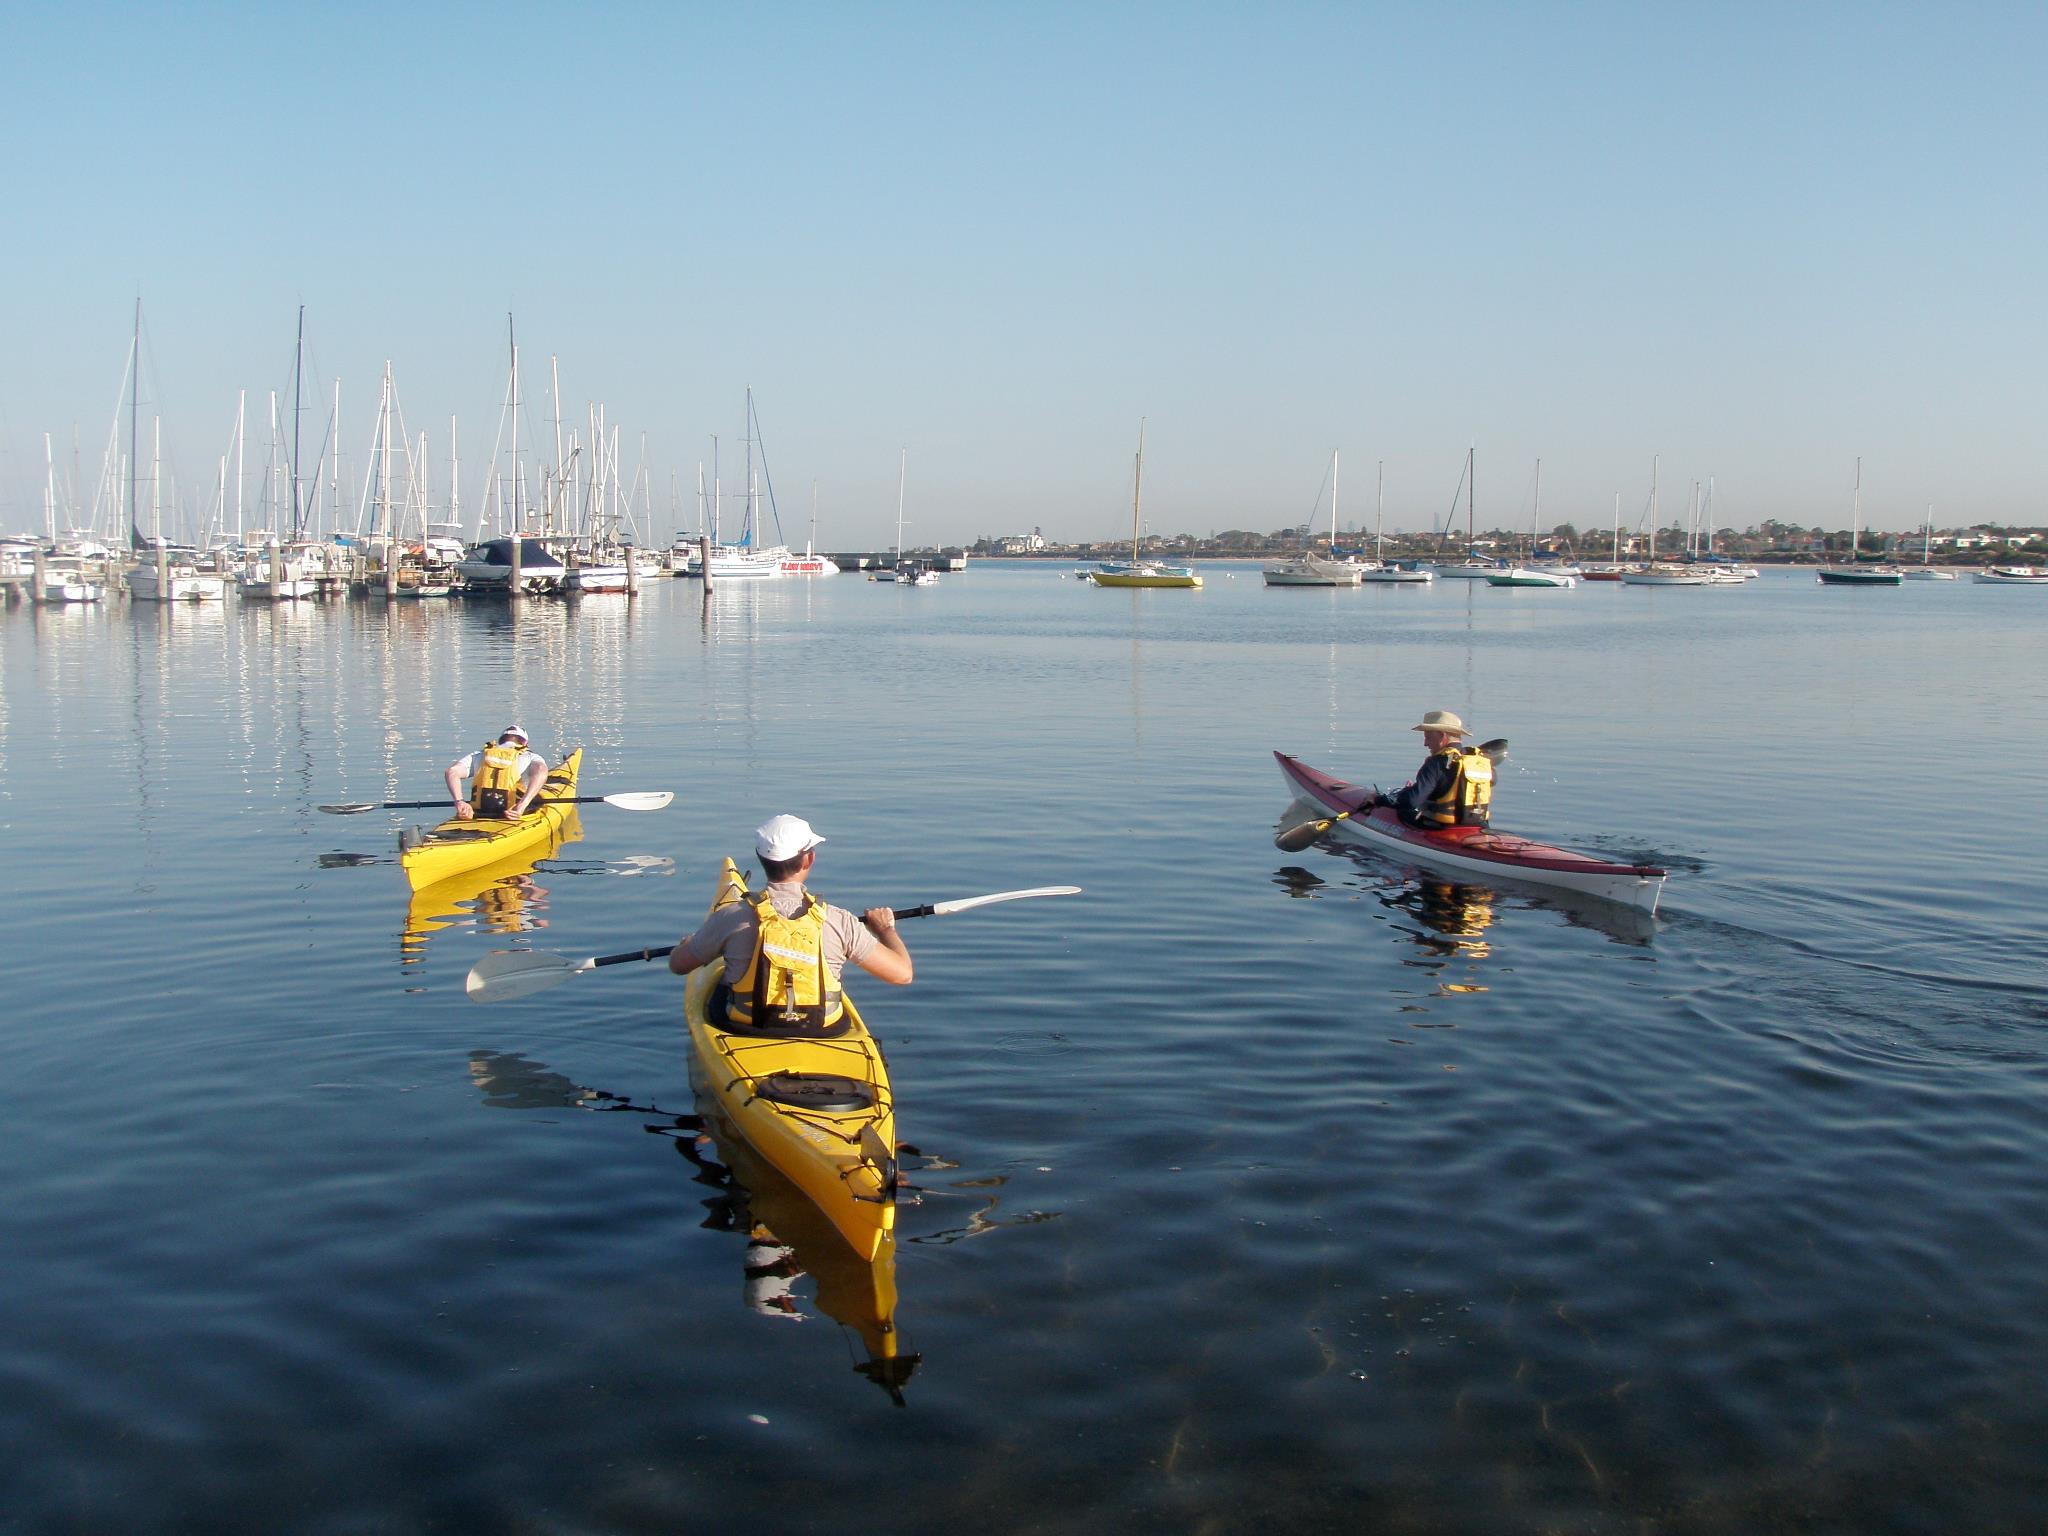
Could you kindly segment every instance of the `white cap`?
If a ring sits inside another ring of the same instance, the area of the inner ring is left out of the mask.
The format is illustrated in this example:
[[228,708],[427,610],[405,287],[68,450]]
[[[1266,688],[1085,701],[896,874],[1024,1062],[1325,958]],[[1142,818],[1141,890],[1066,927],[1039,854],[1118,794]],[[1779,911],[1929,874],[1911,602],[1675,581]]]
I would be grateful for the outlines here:
[[825,839],[814,832],[809,823],[798,817],[784,814],[775,816],[756,829],[756,852],[759,857],[780,862],[792,859],[822,843]]
[[507,726],[501,733],[498,740],[502,741],[508,738],[517,738],[522,745],[527,744],[529,739],[524,729],[516,724]]

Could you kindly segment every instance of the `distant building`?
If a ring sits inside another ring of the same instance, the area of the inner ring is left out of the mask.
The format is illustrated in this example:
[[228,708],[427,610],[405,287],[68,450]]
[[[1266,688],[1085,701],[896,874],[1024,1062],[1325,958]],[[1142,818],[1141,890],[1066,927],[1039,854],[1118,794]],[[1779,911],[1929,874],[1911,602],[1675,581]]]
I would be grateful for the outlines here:
[[997,541],[997,552],[1003,555],[1022,555],[1041,552],[1048,546],[1040,528],[1035,527],[1029,535],[1015,535],[1003,537]]

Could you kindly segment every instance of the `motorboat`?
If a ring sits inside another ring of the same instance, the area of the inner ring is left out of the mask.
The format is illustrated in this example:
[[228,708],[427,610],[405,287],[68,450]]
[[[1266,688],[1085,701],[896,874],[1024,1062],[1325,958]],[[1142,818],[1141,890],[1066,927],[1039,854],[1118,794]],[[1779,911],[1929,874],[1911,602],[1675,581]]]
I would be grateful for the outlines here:
[[[512,584],[514,538],[500,537],[475,544],[455,567],[457,574],[471,587],[487,591],[508,591]],[[564,563],[537,538],[517,538],[520,587],[529,594],[557,591],[568,572]]]
[[1434,572],[1423,562],[1410,560],[1380,564],[1362,571],[1361,584],[1429,584],[1434,582]]

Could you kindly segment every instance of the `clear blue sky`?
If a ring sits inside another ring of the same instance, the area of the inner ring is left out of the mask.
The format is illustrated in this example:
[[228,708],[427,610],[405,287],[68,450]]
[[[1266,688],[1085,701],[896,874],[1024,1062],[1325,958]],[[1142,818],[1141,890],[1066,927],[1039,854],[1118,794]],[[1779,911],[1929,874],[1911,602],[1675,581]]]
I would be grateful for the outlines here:
[[881,546],[892,537],[898,446],[908,446],[911,543],[1042,528],[1060,539],[1127,532],[1131,452],[1147,417],[1146,522],[1159,531],[1284,527],[1310,513],[1332,449],[1343,449],[1343,521],[1371,523],[1374,462],[1386,461],[1389,524],[1435,525],[1475,443],[1481,524],[1526,520],[1533,461],[1543,458],[1544,520],[1606,527],[1617,491],[1633,526],[1661,455],[1664,526],[1712,475],[1722,522],[1847,523],[1855,457],[1863,456],[1865,523],[2048,522],[2048,246],[2041,160],[2048,137],[2048,6],[1079,5],[103,6],[15,1],[0,24],[9,225],[0,261],[0,527],[39,526],[44,430],[92,474],[110,425],[137,294],[168,448],[186,482],[210,481],[245,386],[255,415],[289,377],[296,306],[306,304],[311,377],[342,380],[346,452],[359,469],[386,358],[414,432],[460,417],[466,500],[480,483],[504,393],[506,313],[516,314],[532,423],[546,420],[546,360],[558,355],[569,415],[603,401],[635,461],[642,431],[660,484],[740,436],[744,387],[754,386],[786,528],[799,541],[813,478],[827,547]]

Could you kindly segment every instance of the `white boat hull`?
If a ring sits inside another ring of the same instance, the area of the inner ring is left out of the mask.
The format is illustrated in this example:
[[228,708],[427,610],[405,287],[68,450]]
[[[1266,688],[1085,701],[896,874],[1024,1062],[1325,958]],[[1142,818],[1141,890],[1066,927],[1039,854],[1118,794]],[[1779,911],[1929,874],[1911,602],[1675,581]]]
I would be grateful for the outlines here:
[[1265,585],[1275,587],[1351,587],[1359,585],[1365,573],[1364,567],[1344,562],[1315,559],[1305,559],[1285,562],[1265,567],[1262,574]]
[[131,599],[137,601],[219,601],[224,599],[227,582],[224,576],[174,570],[170,572],[166,589],[160,591],[155,566],[145,565],[130,570],[125,578]]

